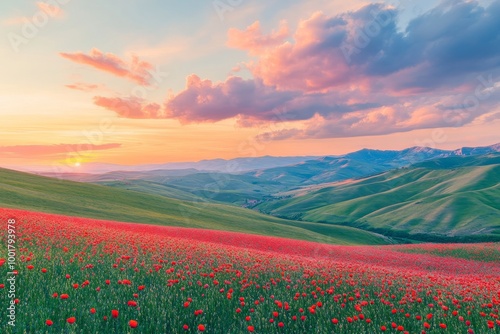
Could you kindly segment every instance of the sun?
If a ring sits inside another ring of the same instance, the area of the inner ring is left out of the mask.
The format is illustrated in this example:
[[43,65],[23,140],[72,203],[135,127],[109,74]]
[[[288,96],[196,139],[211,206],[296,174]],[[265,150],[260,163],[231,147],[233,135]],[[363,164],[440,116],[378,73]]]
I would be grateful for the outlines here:
[[76,162],[74,165],[74,167],[80,167],[81,165],[81,163],[80,162]]

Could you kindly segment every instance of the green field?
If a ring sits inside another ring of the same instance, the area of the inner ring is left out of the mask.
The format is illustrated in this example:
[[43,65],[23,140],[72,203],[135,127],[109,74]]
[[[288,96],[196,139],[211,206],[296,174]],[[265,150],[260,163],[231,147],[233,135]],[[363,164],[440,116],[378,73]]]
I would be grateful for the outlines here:
[[336,244],[388,244],[388,239],[378,235],[355,228],[287,220],[261,214],[251,210],[228,205],[209,203],[202,201],[183,201],[162,196],[117,188],[55,179],[0,168],[0,206],[68,215],[131,222],[222,230],[274,236]]
[[[383,174],[333,186],[310,190],[304,189],[288,193],[289,198],[263,203],[257,207],[263,212],[281,217],[334,224],[340,224],[364,228],[395,236],[416,236],[422,239],[426,234],[429,238],[423,240],[463,238],[490,240],[500,240],[500,165],[496,157],[473,163],[473,159],[458,158],[444,159],[424,163],[419,166],[391,171]],[[467,167],[459,167],[457,161],[466,163]]]

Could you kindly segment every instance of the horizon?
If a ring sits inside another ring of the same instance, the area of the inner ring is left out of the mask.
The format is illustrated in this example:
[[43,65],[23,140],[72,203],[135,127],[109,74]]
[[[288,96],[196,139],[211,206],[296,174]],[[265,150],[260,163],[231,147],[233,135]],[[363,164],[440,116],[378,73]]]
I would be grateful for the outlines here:
[[[92,162],[126,165],[154,164],[262,156],[322,156],[346,154],[367,147],[394,151],[417,145],[449,150],[465,146],[486,146],[499,141],[500,109],[500,48],[495,42],[497,34],[480,34],[481,31],[498,31],[495,19],[500,12],[500,1],[459,1],[455,3],[426,1],[415,4],[404,1],[355,1],[348,3],[323,1],[312,3],[295,0],[283,5],[257,2],[220,5],[217,1],[199,4],[189,1],[181,3],[155,1],[145,4],[110,2],[105,5],[95,2],[28,2],[0,4],[0,25],[6,36],[0,43],[1,68],[5,79],[0,82],[1,123],[0,128],[0,153],[2,166],[84,165]],[[122,11],[120,18],[113,16],[117,5]],[[455,20],[456,16],[468,18],[467,23]],[[147,16],[150,20],[138,20],[138,15]]]
[[[273,158],[281,159],[294,158],[311,158],[303,161],[307,161],[319,159],[326,157],[340,157],[365,150],[372,151],[379,151],[386,152],[390,151],[399,152],[406,150],[421,148],[448,152],[452,152],[466,148],[482,148],[500,146],[500,141],[489,145],[479,146],[463,146],[450,149],[442,149],[425,146],[417,146],[407,147],[400,150],[368,148],[368,147],[342,154],[332,155],[334,154],[313,156],[309,155],[293,156],[295,155],[285,156],[274,156],[270,155],[260,156],[243,156],[229,159],[217,158],[192,161],[165,162],[146,164],[138,164],[132,165],[118,164],[114,164],[103,162],[91,162],[83,164],[73,165],[57,165],[19,166],[6,166],[0,165],[0,168],[10,169],[23,172],[31,173],[58,174],[97,174],[122,171],[126,172],[131,170],[110,169],[107,171],[91,171],[85,170],[85,167],[104,167],[115,166],[118,168],[144,167],[149,166],[152,168],[168,165],[195,164],[221,160],[219,161],[229,162],[240,159],[250,159]],[[196,169],[195,167],[185,167],[169,168],[175,170]],[[201,172],[216,171],[215,170],[198,170]],[[156,169],[145,169],[142,171],[151,170]],[[52,171],[47,169],[49,166]]]

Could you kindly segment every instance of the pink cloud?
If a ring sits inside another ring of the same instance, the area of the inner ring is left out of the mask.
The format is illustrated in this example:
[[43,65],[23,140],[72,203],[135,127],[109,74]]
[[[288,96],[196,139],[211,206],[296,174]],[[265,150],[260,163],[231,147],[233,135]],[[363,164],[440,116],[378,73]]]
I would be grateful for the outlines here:
[[298,128],[289,128],[263,132],[256,138],[262,141],[315,138],[316,139],[383,135],[400,132],[405,132],[420,129],[443,127],[459,127],[472,121],[482,114],[481,112],[471,113],[461,109],[451,112],[443,112],[438,104],[428,104],[420,105],[418,100],[408,105],[398,104],[390,106],[383,106],[363,111],[351,112],[340,114],[332,114],[325,117],[317,116],[305,122],[305,126]]
[[[437,127],[459,127],[470,123],[495,109],[500,99],[500,93],[495,89],[500,71],[500,45],[496,42],[500,35],[494,28],[499,24],[488,12],[500,14],[500,2],[495,2],[485,9],[476,2],[459,1],[453,6],[447,1],[412,20],[403,33],[397,25],[398,11],[393,7],[380,4],[371,4],[355,10],[332,16],[319,12],[300,22],[292,35],[283,23],[278,30],[265,35],[257,21],[243,30],[229,29],[227,46],[248,50],[253,60],[246,65],[254,77],[250,79],[232,76],[219,83],[190,74],[184,89],[167,97],[164,105],[133,99],[96,97],[94,102],[126,118],[174,118],[185,124],[235,119],[240,126],[258,126],[280,123],[287,128],[263,133],[260,138],[270,140],[293,138],[327,138],[378,135]],[[471,22],[456,20],[457,17],[469,17]],[[496,31],[485,35],[483,31]]]
[[0,146],[0,153],[9,156],[21,156],[19,157],[28,156],[28,157],[35,156],[50,156],[64,154],[72,152],[90,151],[103,150],[107,150],[111,149],[120,148],[122,144],[116,143],[110,143],[108,144],[97,145],[89,144],[65,144],[43,145],[26,145],[4,146]]
[[92,84],[83,83],[79,82],[75,82],[77,83],[65,85],[66,87],[71,89],[83,91],[88,92],[94,91],[99,89],[102,88],[102,85]]
[[264,35],[261,30],[259,21],[255,21],[252,25],[248,26],[244,31],[233,28],[229,29],[227,45],[230,47],[249,50],[250,54],[260,54],[269,48],[273,48],[283,43],[289,36],[288,28],[284,22],[281,25],[278,31],[275,31],[268,35]]
[[140,119],[149,119],[164,118],[162,114],[161,105],[154,103],[148,103],[136,98],[129,98],[125,99],[117,97],[107,98],[109,97],[94,96],[94,105],[100,106],[116,113],[123,118]]
[[165,104],[166,117],[178,119],[183,123],[202,122],[215,122],[237,116],[258,119],[271,119],[278,109],[293,99],[295,92],[279,92],[273,87],[267,86],[258,80],[245,80],[239,77],[229,77],[225,82],[215,83],[209,80],[203,80],[194,74],[187,78],[186,89],[176,95],[169,97]]
[[322,47],[326,33],[334,34],[335,27],[329,29],[325,28],[331,18],[321,13],[315,13],[312,17],[301,22],[293,36],[294,42],[277,43],[284,40],[284,32],[278,32],[264,37],[255,23],[242,32],[234,29],[230,30],[228,45],[247,50],[250,54],[259,56],[256,63],[250,66],[251,70],[255,77],[262,79],[265,84],[275,86],[283,90],[287,89],[307,91],[320,91],[347,84],[351,81],[354,81],[352,69],[347,64],[341,51]]
[[39,9],[46,13],[50,16],[55,18],[59,18],[63,17],[64,13],[60,6],[58,5],[54,5],[43,2],[37,2],[36,4]]
[[153,69],[153,67],[150,63],[139,60],[137,56],[133,56],[131,61],[127,63],[112,53],[102,53],[100,50],[93,48],[89,55],[80,52],[74,53],[59,53],[62,57],[77,63],[87,65],[102,71],[115,75],[115,76],[125,78],[135,82],[141,85],[149,85],[152,78],[152,76],[149,71]]

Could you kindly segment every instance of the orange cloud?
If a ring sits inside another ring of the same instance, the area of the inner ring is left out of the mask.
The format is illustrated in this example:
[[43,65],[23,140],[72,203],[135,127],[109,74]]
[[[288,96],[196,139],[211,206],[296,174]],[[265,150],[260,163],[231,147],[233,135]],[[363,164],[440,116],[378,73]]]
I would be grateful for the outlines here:
[[101,85],[91,84],[90,84],[78,82],[77,83],[65,85],[66,87],[71,89],[84,91],[87,92],[93,91],[97,90],[102,87]]
[[288,28],[284,22],[281,25],[278,31],[275,31],[268,35],[264,35],[261,30],[259,21],[255,21],[254,23],[242,31],[234,28],[229,29],[227,45],[230,47],[248,50],[252,54],[259,54],[270,48],[276,47],[284,42],[287,37],[289,37],[289,33]]
[[64,14],[64,13],[60,6],[53,5],[43,2],[37,2],[36,4],[39,9],[46,13],[50,16],[56,18],[62,18]]
[[27,157],[56,156],[67,153],[89,151],[106,150],[120,148],[122,144],[116,143],[110,143],[108,144],[97,145],[89,144],[65,144],[43,145],[26,145],[4,146],[0,146],[0,154],[4,154],[10,157],[16,156],[17,157]]
[[59,53],[62,57],[77,63],[87,65],[99,70],[115,75],[115,76],[128,79],[142,85],[146,86],[151,84],[152,75],[149,71],[153,69],[153,67],[150,63],[139,60],[137,56],[133,56],[131,61],[127,63],[112,53],[104,53],[95,48],[91,50],[89,55],[80,52],[74,53]]
[[159,118],[163,118],[160,104],[152,103],[146,103],[139,99],[135,98],[131,98],[125,99],[117,97],[111,98],[98,96],[94,96],[94,104],[103,107],[116,113],[120,116],[126,118],[136,119]]

